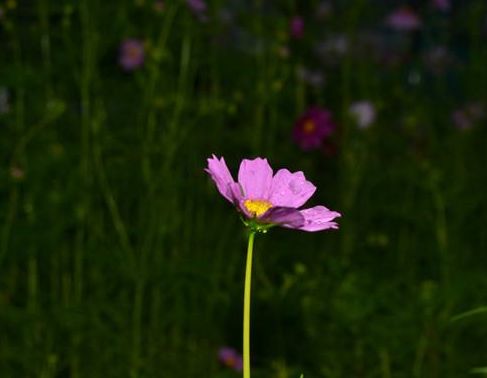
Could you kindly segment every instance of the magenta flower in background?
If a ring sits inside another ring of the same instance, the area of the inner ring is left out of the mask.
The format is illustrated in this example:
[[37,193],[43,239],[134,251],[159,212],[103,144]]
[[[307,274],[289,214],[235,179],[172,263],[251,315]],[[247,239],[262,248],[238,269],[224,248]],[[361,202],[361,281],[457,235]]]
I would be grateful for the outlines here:
[[432,0],[432,6],[438,10],[446,12],[446,11],[450,10],[451,4],[450,5],[450,0]]
[[337,212],[332,211],[323,206],[317,206],[302,210],[298,210],[314,193],[316,188],[311,182],[307,181],[303,173],[299,171],[293,173],[286,169],[280,169],[273,176],[273,171],[266,159],[258,158],[251,160],[245,159],[241,162],[238,174],[238,182],[234,181],[223,157],[219,160],[214,154],[208,161],[208,168],[204,170],[210,175],[221,195],[231,202],[243,216],[247,225],[261,231],[276,225],[289,228],[312,232],[338,228],[338,224],[332,221],[341,215]]
[[295,39],[299,39],[303,38],[304,34],[304,19],[300,16],[294,16],[290,21],[290,33],[291,37]]
[[234,348],[228,347],[221,347],[218,352],[218,359],[221,364],[225,366],[238,372],[241,372],[243,367],[242,357]]
[[122,68],[127,71],[131,71],[135,70],[143,65],[145,56],[143,42],[137,39],[132,38],[128,38],[122,42],[120,46],[119,57],[119,63]]
[[207,21],[207,5],[205,1],[203,0],[186,0],[186,3],[188,7],[195,16],[201,21]]
[[319,148],[325,138],[331,136],[337,128],[336,124],[333,122],[331,113],[327,110],[316,106],[309,108],[296,122],[293,131],[293,138],[300,148],[304,150],[311,150]]
[[393,29],[397,31],[402,31],[407,32],[416,30],[420,28],[422,24],[419,17],[411,8],[407,7],[402,7],[390,13],[386,20],[386,24]]
[[374,105],[369,101],[358,101],[353,103],[352,103],[349,109],[349,112],[356,121],[359,128],[363,129],[367,128],[375,121],[376,115],[376,111]]

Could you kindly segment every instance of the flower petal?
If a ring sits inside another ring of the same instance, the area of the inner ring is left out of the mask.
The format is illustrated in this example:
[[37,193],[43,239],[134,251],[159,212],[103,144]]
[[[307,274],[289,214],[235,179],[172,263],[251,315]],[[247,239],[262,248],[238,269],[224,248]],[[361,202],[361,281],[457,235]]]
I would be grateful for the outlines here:
[[273,207],[265,213],[258,219],[267,223],[272,223],[281,225],[285,227],[294,228],[299,228],[304,226],[305,221],[304,217],[299,210],[292,207]]
[[272,183],[269,200],[274,206],[292,207],[297,208],[301,206],[314,194],[316,187],[310,182],[306,180],[304,175],[301,171],[293,173],[286,169],[281,169],[274,175]]
[[258,158],[252,160],[245,159],[241,162],[238,175],[238,181],[242,188],[244,196],[251,199],[260,199],[264,200],[268,199],[269,194],[272,181],[272,169],[266,159]]
[[211,178],[215,183],[220,193],[229,201],[233,203],[237,202],[238,189],[237,191],[238,185],[234,181],[223,157],[219,160],[213,153],[212,158],[207,159],[208,163],[208,168],[204,170],[210,174]]
[[306,209],[299,211],[304,218],[304,224],[298,229],[311,232],[326,230],[327,229],[337,229],[339,225],[335,222],[332,222],[332,220],[342,215],[338,212],[332,211],[323,206],[315,206],[315,207]]

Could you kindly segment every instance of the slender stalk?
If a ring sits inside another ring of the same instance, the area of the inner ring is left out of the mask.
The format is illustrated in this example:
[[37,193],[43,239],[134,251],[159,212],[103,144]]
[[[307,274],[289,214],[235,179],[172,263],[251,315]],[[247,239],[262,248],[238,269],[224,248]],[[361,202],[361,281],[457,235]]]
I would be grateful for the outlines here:
[[251,279],[252,261],[253,247],[255,232],[251,231],[249,235],[248,243],[247,256],[245,279],[244,298],[243,330],[243,378],[250,378],[250,309],[251,287]]

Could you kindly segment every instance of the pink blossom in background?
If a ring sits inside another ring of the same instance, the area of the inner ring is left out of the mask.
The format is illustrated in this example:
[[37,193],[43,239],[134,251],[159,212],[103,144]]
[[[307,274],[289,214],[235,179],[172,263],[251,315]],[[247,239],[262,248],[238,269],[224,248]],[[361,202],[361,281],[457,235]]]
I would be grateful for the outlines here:
[[461,130],[471,129],[475,123],[480,121],[484,119],[486,115],[485,107],[480,103],[474,102],[463,106],[465,107],[455,110],[452,114],[452,120],[455,127]]
[[221,347],[218,352],[218,359],[221,364],[225,366],[238,372],[242,372],[243,364],[242,357],[234,348],[228,347]]
[[432,3],[433,7],[441,11],[446,11],[450,10],[451,7],[450,0],[432,0]]
[[349,111],[351,115],[356,121],[359,128],[363,129],[367,128],[375,121],[376,115],[376,111],[374,105],[369,101],[359,101],[351,104]]
[[137,39],[132,38],[128,38],[121,43],[119,54],[119,63],[123,69],[127,71],[131,71],[135,70],[143,65],[145,57],[144,48],[143,42]]
[[411,8],[407,7],[401,7],[388,15],[386,19],[386,24],[394,30],[407,32],[416,30],[420,28],[422,24],[419,17]]
[[331,113],[327,110],[314,105],[308,109],[296,122],[293,131],[293,139],[298,146],[304,150],[309,150],[318,149],[321,145],[324,139],[332,135],[337,128],[336,124],[333,122]]
[[300,16],[294,16],[290,21],[290,33],[291,37],[295,39],[299,39],[303,38],[304,34],[304,27],[305,29],[304,19]]
[[246,220],[247,225],[256,225],[261,229],[265,230],[270,227],[277,226],[311,232],[338,228],[337,223],[332,221],[341,215],[337,212],[332,211],[321,205],[305,209],[300,209],[316,191],[316,187],[304,177],[303,172],[291,172],[286,169],[280,169],[274,175],[273,170],[266,159],[258,158],[252,160],[243,159],[240,165],[238,175],[238,182],[234,181],[223,157],[219,160],[214,154],[208,161],[208,166],[205,170],[211,177],[221,195],[234,205]]
[[202,15],[206,12],[207,8],[206,3],[202,0],[186,0],[186,3],[191,11],[198,15]]

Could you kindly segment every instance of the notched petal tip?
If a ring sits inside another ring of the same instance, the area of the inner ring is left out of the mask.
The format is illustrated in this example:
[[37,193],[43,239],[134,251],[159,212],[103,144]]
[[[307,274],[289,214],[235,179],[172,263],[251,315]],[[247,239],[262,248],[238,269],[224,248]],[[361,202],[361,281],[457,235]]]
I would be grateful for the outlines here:
[[324,206],[314,206],[316,207],[301,210],[301,214],[302,214],[305,220],[304,225],[300,229],[304,231],[312,232],[321,231],[329,229],[338,229],[338,224],[332,221],[337,217],[341,217],[340,213],[328,209]]
[[233,203],[235,202],[235,196],[233,188],[235,183],[223,157],[222,156],[219,160],[214,153],[212,157],[207,159],[208,166],[205,170],[210,176],[214,182],[217,187],[218,191],[229,201]]

